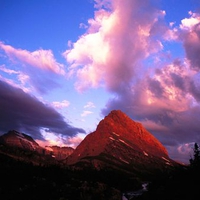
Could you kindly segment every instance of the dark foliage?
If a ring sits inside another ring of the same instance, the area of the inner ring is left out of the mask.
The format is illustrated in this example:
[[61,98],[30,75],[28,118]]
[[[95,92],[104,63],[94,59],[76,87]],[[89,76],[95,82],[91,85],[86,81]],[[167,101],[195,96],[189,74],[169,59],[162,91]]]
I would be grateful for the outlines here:
[[36,166],[31,163],[27,163],[20,161],[18,161],[0,153],[0,195],[1,199],[6,200],[13,200],[15,199],[28,200],[26,199],[33,200],[82,200],[96,199],[98,200],[111,199],[116,200],[121,199],[121,194],[120,189],[126,185],[131,184],[130,182],[125,182],[127,177],[124,178],[120,175],[107,171],[98,172],[93,170],[86,170],[82,171],[72,170],[68,168],[64,168],[57,165],[41,166]]
[[200,151],[199,147],[197,143],[195,143],[194,146],[193,152],[194,150],[193,158],[190,159],[190,167],[196,170],[200,170]]
[[[41,165],[26,161],[9,156],[4,153],[0,152],[0,199],[7,200],[13,200],[17,199],[24,200],[91,200],[122,200],[122,193],[140,189],[141,184],[141,180],[121,171],[115,171],[108,168],[98,171],[93,168],[88,167],[81,170],[71,168],[48,162],[46,165]],[[185,199],[196,200],[200,195],[200,168],[195,164],[199,154],[199,148],[195,144],[194,149],[194,157],[190,166],[180,166],[173,171],[166,173],[157,173],[157,176],[151,179],[149,184],[148,191],[137,197],[131,199],[146,200],[187,200]],[[34,157],[32,154],[24,156],[24,152],[20,152],[18,153],[24,157]]]
[[158,178],[152,182],[149,186],[149,191],[145,193],[141,196],[137,198],[133,198],[139,200],[151,200],[149,199],[158,200],[189,200],[196,200],[200,195],[200,189],[199,191],[200,185],[200,181],[199,183],[200,177],[200,173],[191,169],[192,168],[186,167],[181,169],[177,169],[171,176],[160,179]]

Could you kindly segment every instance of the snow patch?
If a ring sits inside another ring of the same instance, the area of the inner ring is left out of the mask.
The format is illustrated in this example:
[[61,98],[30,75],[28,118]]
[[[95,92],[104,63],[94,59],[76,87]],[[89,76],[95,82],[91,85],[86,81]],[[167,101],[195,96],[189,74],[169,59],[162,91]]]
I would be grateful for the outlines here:
[[120,157],[119,159],[123,162],[127,163],[128,165],[129,163],[129,162],[125,160]]
[[130,145],[123,140],[121,139],[118,140],[127,146],[130,146],[128,147],[132,148]]
[[110,139],[114,141],[115,139],[113,137],[109,137]]
[[117,136],[118,136],[120,135],[114,132],[111,133]]
[[164,163],[171,166],[171,163],[168,162]]
[[145,156],[148,156],[148,152],[147,154],[144,150],[143,153]]
[[170,160],[169,160],[164,157],[162,157],[162,159],[168,162],[170,162]]

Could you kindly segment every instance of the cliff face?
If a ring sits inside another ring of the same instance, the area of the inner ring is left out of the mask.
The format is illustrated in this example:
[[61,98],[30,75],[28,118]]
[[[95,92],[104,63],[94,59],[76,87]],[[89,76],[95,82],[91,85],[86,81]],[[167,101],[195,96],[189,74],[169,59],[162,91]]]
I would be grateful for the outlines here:
[[124,169],[128,171],[140,170],[141,168],[145,170],[151,170],[162,169],[166,168],[175,164],[176,163],[169,158],[167,151],[163,145],[151,134],[139,123],[135,122],[122,112],[118,110],[114,110],[99,123],[96,130],[85,138],[75,150],[67,159],[67,164],[76,166],[79,165],[89,165],[98,169],[107,168],[107,167],[111,168]]

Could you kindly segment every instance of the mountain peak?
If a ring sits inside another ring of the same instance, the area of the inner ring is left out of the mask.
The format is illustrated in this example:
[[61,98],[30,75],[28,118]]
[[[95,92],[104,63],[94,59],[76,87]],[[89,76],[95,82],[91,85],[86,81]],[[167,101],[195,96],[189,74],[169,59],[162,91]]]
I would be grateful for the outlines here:
[[23,133],[21,133],[15,130],[11,130],[9,131],[5,134],[0,137],[0,142],[9,146],[17,147],[26,149],[30,150],[34,150],[39,147],[38,143],[35,142],[32,137],[27,135]]
[[127,117],[127,115],[123,112],[120,110],[112,110],[108,115],[109,117],[113,117],[117,116],[121,118],[122,117]]
[[85,138],[74,151],[67,159],[67,164],[72,165],[83,163],[92,165],[96,168],[101,168],[109,165],[112,168],[124,168],[125,166],[130,169],[135,168],[135,169],[144,168],[148,166],[152,169],[168,168],[168,167],[172,166],[175,162],[169,158],[167,151],[163,145],[150,133],[142,126],[142,124],[134,121],[124,113],[119,110],[113,110],[102,120],[99,123],[95,131],[87,135]]
[[117,133],[120,137],[124,137],[127,140],[132,142],[136,146],[140,149],[145,150],[143,151],[148,151],[154,155],[161,156],[167,156],[168,158],[168,153],[164,146],[150,133],[145,129],[141,123],[133,121],[133,120],[120,110],[113,110],[102,120],[100,122],[98,126],[96,131],[101,133],[103,135],[107,133],[108,132],[113,132]]

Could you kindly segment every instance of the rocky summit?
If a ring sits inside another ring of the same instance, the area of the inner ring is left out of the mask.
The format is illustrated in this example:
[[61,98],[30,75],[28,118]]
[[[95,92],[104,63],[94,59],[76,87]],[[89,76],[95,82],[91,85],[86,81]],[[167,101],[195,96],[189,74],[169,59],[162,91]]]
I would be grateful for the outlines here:
[[168,169],[173,168],[177,163],[169,158],[167,151],[163,145],[150,133],[142,126],[142,124],[134,121],[121,111],[119,110],[112,110],[110,114],[100,121],[95,131],[88,135],[86,137],[75,150],[67,159],[67,164],[72,166],[79,167],[84,167],[88,166],[99,170],[102,169],[114,169],[123,171],[129,173],[141,174],[145,174],[153,175],[154,172],[162,171]]

